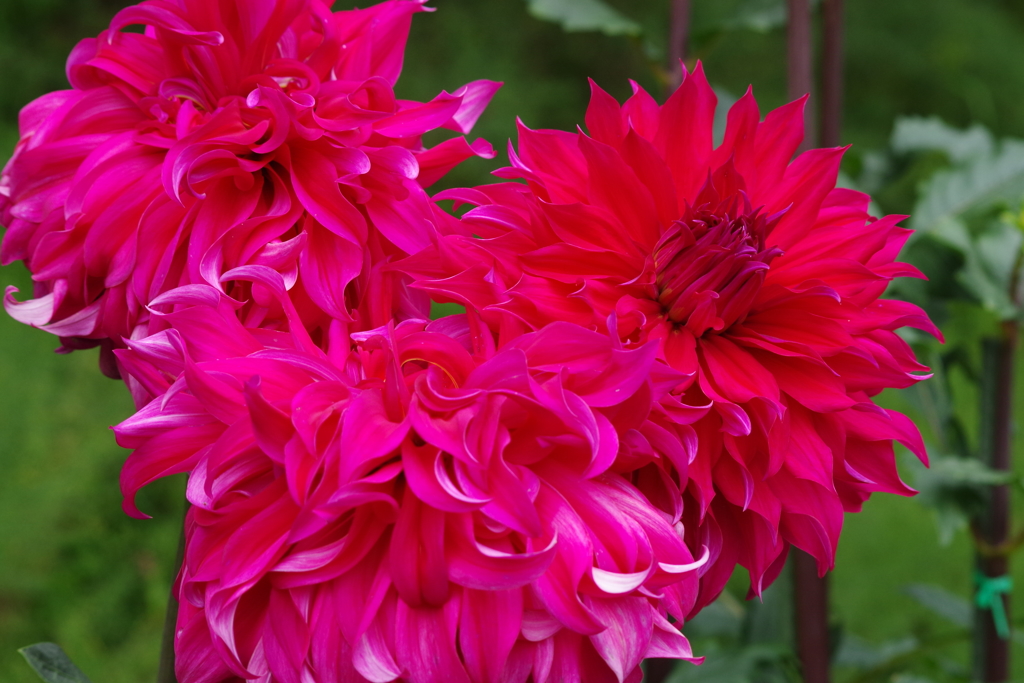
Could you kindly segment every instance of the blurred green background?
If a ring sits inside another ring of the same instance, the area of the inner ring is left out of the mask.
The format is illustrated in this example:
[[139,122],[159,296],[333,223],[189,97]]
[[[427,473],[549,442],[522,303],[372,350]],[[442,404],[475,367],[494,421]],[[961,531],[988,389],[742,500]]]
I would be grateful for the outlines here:
[[[122,514],[116,474],[124,457],[107,428],[131,414],[131,404],[122,386],[99,375],[94,352],[54,355],[55,340],[0,315],[0,680],[15,683],[36,680],[15,649],[41,640],[57,640],[95,681],[127,683],[154,680],[161,625],[178,533],[182,480],[163,482],[142,493],[140,507],[154,515],[153,521],[132,520]],[[853,0],[847,3],[847,81],[843,140],[854,144],[845,163],[851,178],[871,170],[872,152],[886,146],[896,116],[934,114],[959,127],[978,121],[1000,136],[1024,137],[1024,2],[1006,0]],[[518,115],[531,127],[571,128],[582,121],[589,93],[588,75],[620,99],[629,94],[628,77],[661,94],[654,68],[667,30],[668,0],[610,2],[642,24],[649,39],[645,46],[630,37],[565,32],[528,14],[524,0],[434,0],[437,12],[416,17],[399,95],[421,100],[479,77],[506,81],[476,131],[500,149],[499,160],[468,162],[445,181],[445,185],[487,183],[487,172],[498,166]],[[909,583],[932,583],[965,597],[969,594],[970,544],[961,532],[949,547],[939,547],[932,512],[912,500],[876,496],[860,515],[849,516],[833,581],[834,617],[845,633],[875,645],[944,628],[933,615],[901,589]],[[64,86],[63,60],[78,38],[98,33],[122,3],[116,0],[0,0],[0,158],[6,157],[17,137],[17,112],[29,99]],[[763,113],[785,102],[785,35],[781,28],[720,30],[721,20],[745,0],[694,0],[694,45],[715,88],[738,95],[752,82]],[[880,188],[877,201],[885,212],[908,212],[915,199],[917,169],[911,168]],[[18,265],[0,269],[0,283],[28,287],[27,273]],[[963,643],[949,648],[952,659],[966,664],[967,648]],[[1024,656],[1016,656],[1015,678],[1024,678]],[[1015,611],[1024,613],[1024,589],[1014,596]],[[900,395],[884,396],[889,406],[905,407]],[[1024,588],[1024,562],[1013,573]],[[746,592],[737,578],[735,596]]]

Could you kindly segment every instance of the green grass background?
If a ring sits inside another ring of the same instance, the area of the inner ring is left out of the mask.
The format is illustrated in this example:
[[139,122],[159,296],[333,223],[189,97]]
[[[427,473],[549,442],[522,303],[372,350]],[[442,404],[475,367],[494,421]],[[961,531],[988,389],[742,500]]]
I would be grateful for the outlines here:
[[[178,533],[183,481],[160,482],[141,494],[141,507],[155,515],[152,521],[131,520],[122,514],[116,474],[126,454],[116,446],[108,427],[131,414],[131,404],[122,386],[99,375],[95,352],[54,355],[55,339],[0,316],[0,682],[27,683],[35,679],[14,650],[41,639],[59,641],[96,683],[132,683],[154,679],[160,631]],[[896,115],[936,114],[959,126],[978,120],[1000,135],[1024,136],[1024,3],[1006,0],[855,0],[848,7],[848,83],[844,139],[855,144],[847,163],[854,172],[864,151],[884,145]],[[620,99],[628,94],[627,77],[659,90],[645,52],[628,38],[566,33],[528,16],[523,0],[434,0],[438,13],[417,17],[399,95],[423,99],[477,77],[507,81],[476,130],[503,151],[517,114],[530,126],[570,128],[583,120],[590,75]],[[935,618],[899,591],[908,582],[931,582],[967,596],[971,553],[963,534],[948,549],[939,547],[931,513],[912,500],[878,496],[847,520],[832,586],[835,616],[847,630],[874,643],[936,628]],[[16,113],[31,97],[65,86],[62,60],[78,38],[98,32],[121,5],[117,0],[0,0],[0,158],[8,154],[16,137]],[[723,34],[711,39],[701,32],[740,0],[695,0],[695,29],[711,82],[738,95],[752,81],[763,112],[784,102],[785,53],[783,32]],[[623,0],[613,3],[645,24],[657,49],[667,13],[667,0],[638,3]],[[454,172],[447,184],[486,183],[486,173],[499,163],[475,160]],[[18,265],[0,268],[0,283],[30,289],[27,273]],[[888,195],[881,204],[888,211],[908,211],[913,188]],[[1014,596],[1015,612],[1024,614],[1024,590]],[[1024,588],[1024,564],[1017,562],[1013,575]],[[1016,656],[1015,676],[1024,678],[1024,657]],[[884,399],[897,406],[899,396]]]

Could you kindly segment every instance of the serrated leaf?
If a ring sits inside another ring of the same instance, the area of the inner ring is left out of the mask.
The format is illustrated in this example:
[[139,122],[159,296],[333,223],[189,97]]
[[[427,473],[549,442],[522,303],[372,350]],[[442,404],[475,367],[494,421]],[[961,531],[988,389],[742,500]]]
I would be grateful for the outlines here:
[[[994,221],[978,234],[972,235],[964,222],[952,215],[944,215],[927,231],[930,236],[960,251],[964,256],[964,265],[956,275],[957,280],[987,309],[993,312],[1002,320],[1012,319],[1018,315],[1018,310],[1011,299],[1009,291],[1012,275],[1024,237],[1019,230],[1003,221]],[[1024,183],[1024,174],[1021,179]]]
[[787,25],[787,12],[784,0],[744,0],[737,9],[736,14],[724,23],[723,28],[730,30],[748,30],[761,33],[766,33],[772,30]]
[[636,36],[641,34],[641,26],[601,0],[527,0],[529,13],[536,18],[560,24],[565,31],[599,31],[609,35],[625,35]]
[[971,628],[973,619],[973,613],[969,601],[938,586],[926,584],[912,584],[904,587],[903,591],[921,605],[950,622],[962,628]]
[[937,117],[932,117],[901,117],[896,120],[891,141],[891,148],[898,153],[922,151],[940,151],[946,154],[951,161],[958,164],[982,157],[991,157],[995,149],[995,140],[987,129],[979,124],[974,124],[970,129],[962,130],[950,126]]
[[978,486],[1002,485],[1011,483],[1017,479],[1017,475],[1012,472],[994,470],[978,459],[949,456],[932,457],[931,465],[929,469],[921,471],[915,480],[915,484],[919,486],[923,495],[928,489],[940,486],[948,487],[965,485]]
[[848,633],[843,636],[835,656],[835,664],[839,666],[847,666],[860,669],[871,669],[880,666],[893,659],[914,651],[920,644],[918,640],[911,635],[898,640],[888,641],[876,646],[852,634]]
[[993,470],[976,458],[970,458],[931,454],[931,467],[927,469],[915,459],[907,458],[907,467],[911,470],[913,484],[919,490],[918,502],[936,510],[940,544],[948,545],[957,531],[965,528],[970,517],[980,512],[986,500],[986,487],[1012,483],[1018,479],[1016,473]]
[[940,441],[940,445],[943,450],[948,450],[948,436],[946,432],[948,423],[953,417],[953,407],[945,374],[944,364],[937,354],[933,354],[931,358],[923,361],[929,364],[932,370],[933,376],[930,381],[917,383],[906,389],[902,393],[916,410],[924,417],[932,431]]
[[975,158],[959,167],[938,172],[923,186],[921,196],[914,209],[910,227],[925,232],[932,232],[945,221],[1000,201],[1017,202],[1024,193],[1024,142],[1016,140],[1005,140],[996,153]]
[[754,645],[727,652],[720,652],[707,658],[703,664],[697,667],[683,663],[677,666],[667,679],[665,683],[748,683],[754,679],[754,666],[781,661],[788,653],[788,648],[759,645]]
[[60,646],[54,643],[45,642],[32,645],[19,649],[20,652],[40,678],[48,683],[91,683],[87,676],[74,664]]
[[723,592],[721,596],[713,602],[705,607],[693,618],[686,622],[688,637],[730,637],[736,639],[739,635],[743,624],[744,608],[728,592]]

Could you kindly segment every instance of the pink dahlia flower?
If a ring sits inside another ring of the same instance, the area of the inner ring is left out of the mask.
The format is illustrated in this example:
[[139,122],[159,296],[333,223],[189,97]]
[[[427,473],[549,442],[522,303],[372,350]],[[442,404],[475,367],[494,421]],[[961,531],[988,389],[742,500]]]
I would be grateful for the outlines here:
[[832,565],[845,511],[856,511],[872,492],[913,493],[896,474],[893,440],[926,457],[917,429],[903,414],[877,407],[870,398],[887,387],[909,387],[927,372],[895,330],[908,325],[939,334],[925,314],[912,304],[879,298],[892,278],[921,273],[894,260],[910,231],[897,227],[902,216],[870,217],[867,195],[835,187],[842,149],[813,149],[792,159],[803,137],[803,99],[773,111],[762,121],[750,90],[730,109],[724,142],[715,148],[711,134],[716,98],[699,65],[662,107],[634,83],[634,94],[623,106],[595,85],[586,118],[589,134],[519,128],[519,150],[509,149],[511,165],[495,175],[520,182],[449,191],[437,197],[475,206],[458,221],[437,211],[445,236],[438,244],[405,262],[420,289],[479,311],[487,323],[509,336],[562,320],[614,334],[629,349],[657,342],[657,366],[668,366],[683,378],[659,404],[667,412],[710,406],[692,425],[671,426],[679,441],[688,447],[688,463],[662,463],[683,493],[684,520],[711,539],[711,569],[704,575],[696,610],[718,595],[737,562],[748,569],[755,594],[775,578],[792,544],[816,556],[822,573]]
[[639,682],[643,657],[694,658],[679,628],[693,606],[708,552],[684,530],[679,492],[646,440],[685,462],[663,428],[650,420],[652,401],[680,380],[674,372],[653,370],[657,343],[623,348],[616,338],[560,321],[497,348],[490,332],[473,315],[400,324],[349,335],[340,320],[331,326],[325,352],[312,343],[285,293],[282,276],[260,265],[229,272],[227,277],[256,281],[281,300],[291,331],[248,330],[237,320],[236,303],[209,285],[190,285],[162,295],[152,305],[169,328],[117,351],[124,368],[158,397],[116,428],[119,443],[134,450],[121,473],[126,510],[135,516],[134,492],[156,478],[188,470],[187,547],[178,585],[177,674],[181,683],[210,683],[241,679],[280,683],[402,680],[411,683]]
[[[0,180],[0,219],[8,227],[0,252],[3,264],[23,259],[35,278],[34,299],[18,304],[9,290],[4,304],[13,317],[61,336],[65,350],[101,343],[108,349],[147,331],[147,304],[162,292],[190,282],[218,285],[221,272],[247,264],[268,265],[293,282],[301,265],[297,301],[306,300],[310,316],[345,318],[362,305],[365,326],[383,324],[393,313],[424,306],[427,301],[379,300],[396,289],[374,265],[429,244],[429,202],[423,189],[469,155],[492,156],[489,144],[457,137],[426,150],[420,136],[439,127],[468,133],[499,84],[480,80],[424,103],[396,99],[392,89],[400,73],[411,18],[427,0],[390,0],[367,9],[332,13],[326,0],[147,0],[118,12],[108,31],[79,43],[68,59],[67,75],[73,89],[47,94],[25,107],[20,116],[21,139]],[[123,31],[132,24],[145,26],[143,33]],[[232,291],[234,298],[247,299],[247,292]]]

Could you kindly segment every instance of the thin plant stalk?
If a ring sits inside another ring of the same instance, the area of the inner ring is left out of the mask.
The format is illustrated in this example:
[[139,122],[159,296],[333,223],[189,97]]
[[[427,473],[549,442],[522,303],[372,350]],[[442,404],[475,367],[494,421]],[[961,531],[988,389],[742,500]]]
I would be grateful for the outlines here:
[[[795,548],[792,553],[794,592],[794,612],[796,647],[805,683],[828,683],[830,679],[829,611],[828,576],[818,577],[816,559],[804,552]],[[814,77],[811,14],[810,0],[787,0],[788,18],[787,26],[788,88],[790,98],[795,99],[811,93],[805,109],[805,136],[799,151],[803,151],[816,145],[817,137],[813,81]],[[829,83],[824,90],[829,91],[833,87],[841,90],[841,82]],[[833,132],[838,138],[838,120]],[[826,78],[833,74],[826,70]]]
[[844,79],[844,0],[823,0],[821,7],[822,23],[822,47],[821,128],[820,143],[826,147],[835,147],[841,145],[841,134]]
[[[1020,325],[1014,320],[1003,323],[1001,337],[984,340],[983,346],[982,409],[982,454],[992,469],[1005,472],[1012,471],[1012,401],[1014,390],[1014,363]],[[977,526],[977,532],[987,548],[995,551],[976,554],[976,569],[987,580],[1006,576],[1009,572],[1009,553],[1007,548],[1010,534],[1010,491],[1008,485],[992,486],[986,513]],[[986,683],[1001,683],[1010,677],[1010,641],[998,632],[994,610],[978,607],[976,611],[975,667],[979,678]],[[1001,601],[1009,623],[1010,597],[1008,592],[1001,592],[995,599]]]
[[[179,604],[174,589],[177,580],[174,580],[169,592],[161,640],[161,645],[157,679],[157,683],[178,683],[176,677],[174,644]],[[175,578],[183,563],[185,546],[185,520],[188,510],[188,503],[186,502],[174,566]]]
[[799,657],[804,683],[828,683],[830,678],[829,599],[829,574],[819,577],[816,558],[795,547],[791,552],[791,558],[794,588],[793,602],[797,656]]
[[[670,95],[680,85],[682,78],[682,62],[685,58],[687,53],[691,13],[691,0],[672,0],[670,22],[667,72],[668,76],[666,96]],[[660,683],[668,678],[677,664],[676,660],[656,658],[652,658],[645,661],[644,666],[644,683]]]
[[691,0],[672,0],[670,23],[670,32],[668,50],[668,79],[667,86],[669,95],[680,85],[682,78],[682,69],[681,64],[687,56],[691,14]]
[[787,0],[788,18],[787,24],[788,92],[790,99],[796,99],[806,94],[812,94],[805,110],[805,136],[799,152],[812,147],[816,140],[816,131],[813,96],[813,49],[812,45],[810,0]]

